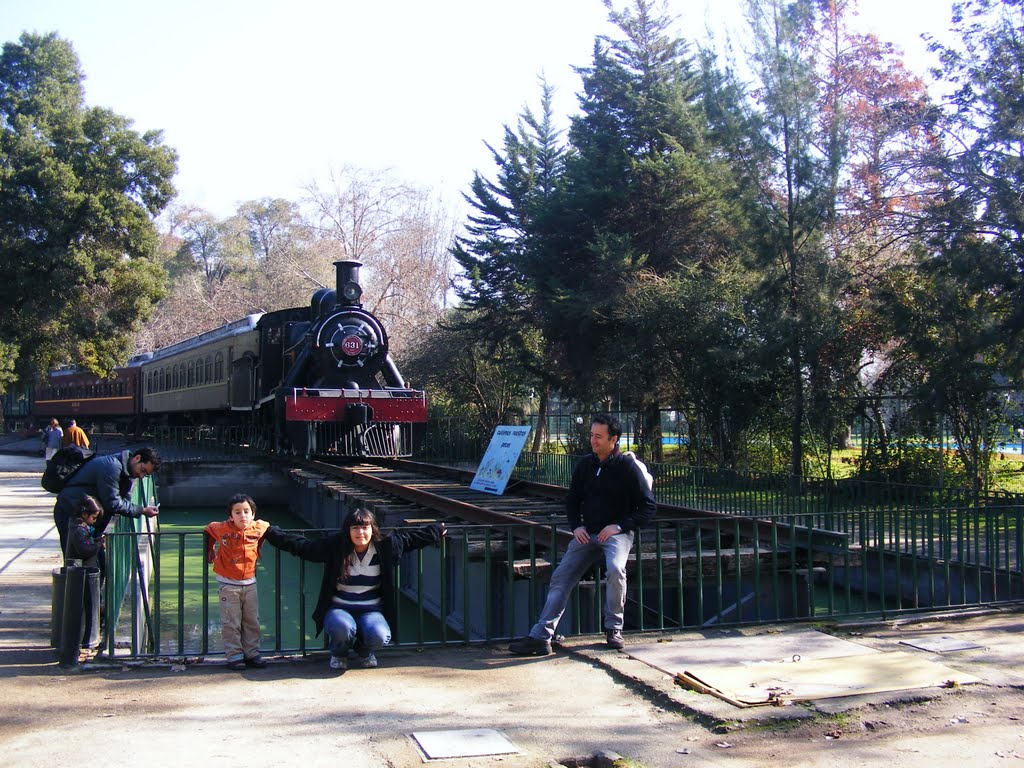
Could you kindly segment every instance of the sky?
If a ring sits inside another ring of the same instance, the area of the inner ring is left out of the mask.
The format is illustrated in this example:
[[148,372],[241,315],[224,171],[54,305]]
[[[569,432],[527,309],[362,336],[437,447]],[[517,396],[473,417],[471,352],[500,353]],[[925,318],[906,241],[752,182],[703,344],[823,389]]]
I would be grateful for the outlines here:
[[[513,125],[524,107],[538,107],[541,74],[556,88],[554,107],[564,126],[576,109],[580,80],[573,68],[590,65],[595,36],[614,33],[601,0],[289,0],[177,0],[172,4],[132,0],[0,0],[0,42],[16,41],[23,32],[56,32],[73,44],[85,74],[86,104],[106,107],[134,121],[136,130],[162,129],[165,142],[179,153],[178,202],[227,217],[243,202],[272,196],[299,201],[310,182],[327,183],[331,170],[347,165],[371,171],[387,170],[394,179],[427,189],[455,209],[475,170],[490,176],[494,166],[484,142],[500,147],[504,125]],[[923,31],[941,35],[948,26],[950,0],[860,0],[858,24],[906,50],[907,65],[922,76],[931,61],[919,36]],[[739,31],[738,0],[668,0],[669,12],[678,17],[677,32],[690,39],[704,39],[706,29]]]

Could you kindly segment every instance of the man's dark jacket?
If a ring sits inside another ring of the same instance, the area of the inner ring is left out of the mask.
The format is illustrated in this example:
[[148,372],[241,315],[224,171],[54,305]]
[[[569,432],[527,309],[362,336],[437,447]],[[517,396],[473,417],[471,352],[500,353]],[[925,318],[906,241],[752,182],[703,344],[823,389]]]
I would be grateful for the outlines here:
[[623,532],[634,531],[644,526],[654,518],[656,511],[656,504],[653,494],[635,461],[630,456],[625,456],[616,448],[603,463],[593,451],[581,459],[575,467],[566,500],[569,527],[574,530],[582,524],[591,535],[595,535],[608,525],[615,524],[620,526]]
[[97,536],[104,532],[115,514],[137,518],[141,516],[143,507],[131,502],[131,493],[134,480],[129,473],[128,464],[133,452],[126,450],[116,454],[98,456],[85,463],[70,479],[65,487],[58,495],[54,510],[54,517],[62,542],[66,541],[70,518],[75,515],[86,495],[93,495],[101,504],[103,511],[94,528]]
[[[318,539],[308,538],[301,534],[286,532],[273,525],[266,533],[266,539],[270,544],[310,562],[325,563],[318,601],[312,616],[315,622],[317,636],[321,633],[327,611],[331,608],[343,562],[341,547],[342,537],[349,534],[344,531]],[[443,529],[441,525],[433,524],[419,528],[399,529],[374,544],[381,558],[381,585],[384,616],[391,626],[393,635],[397,638],[394,567],[404,552],[415,550],[440,541]]]

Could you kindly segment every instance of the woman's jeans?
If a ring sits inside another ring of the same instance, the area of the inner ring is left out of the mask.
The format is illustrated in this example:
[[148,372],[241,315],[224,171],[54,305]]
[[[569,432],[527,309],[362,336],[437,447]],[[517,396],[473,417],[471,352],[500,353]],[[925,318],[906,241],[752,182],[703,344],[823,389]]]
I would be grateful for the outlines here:
[[386,645],[391,641],[391,630],[387,621],[380,611],[372,611],[353,614],[341,608],[332,608],[327,611],[324,620],[324,629],[329,641],[329,645],[332,656],[345,657],[350,650],[355,650],[362,658]]
[[587,544],[581,544],[574,538],[552,574],[546,602],[538,620],[529,633],[531,637],[542,640],[550,640],[565,609],[572,590],[586,571],[603,557],[606,565],[606,592],[604,622],[605,630],[622,629],[624,622],[624,608],[626,593],[626,564],[635,538],[632,531],[611,536],[606,542],[599,543],[595,534]]

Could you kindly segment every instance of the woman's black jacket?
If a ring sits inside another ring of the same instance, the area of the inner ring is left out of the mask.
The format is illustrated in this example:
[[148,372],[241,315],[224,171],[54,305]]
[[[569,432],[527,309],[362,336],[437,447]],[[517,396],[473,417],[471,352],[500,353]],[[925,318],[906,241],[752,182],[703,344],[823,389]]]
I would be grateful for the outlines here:
[[[301,534],[285,532],[275,525],[266,532],[266,539],[269,543],[306,561],[324,563],[324,569],[318,601],[312,616],[315,622],[317,636],[322,632],[325,615],[332,605],[338,579],[342,571],[343,558],[341,547],[342,537],[348,535],[346,531],[316,539],[308,538]],[[398,529],[375,544],[381,559],[381,587],[383,614],[391,626],[393,634],[397,637],[395,596],[395,565],[405,552],[417,550],[441,540],[443,527],[437,523],[418,528]]]

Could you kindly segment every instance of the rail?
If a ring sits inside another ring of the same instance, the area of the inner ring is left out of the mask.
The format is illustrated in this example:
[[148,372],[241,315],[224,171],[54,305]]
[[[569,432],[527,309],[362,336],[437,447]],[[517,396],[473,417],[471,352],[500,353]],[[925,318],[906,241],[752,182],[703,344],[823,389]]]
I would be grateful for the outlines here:
[[[151,625],[153,610],[150,600],[151,575],[154,567],[153,550],[156,533],[149,518],[134,519],[118,515],[106,534],[106,570],[103,587],[103,609],[102,626],[107,628],[102,642],[107,655],[113,655],[126,647],[135,655],[146,648],[155,646],[156,638]],[[143,506],[159,500],[157,487],[153,477],[144,477],[135,482],[131,496],[132,502]]]
[[[1019,507],[984,510],[954,509],[937,516],[861,513],[842,513],[846,535],[767,520],[751,527],[738,517],[661,521],[639,532],[630,562],[626,630],[632,632],[874,615],[886,617],[912,611],[987,605],[1024,599],[1024,513]],[[408,554],[396,567],[398,617],[393,632],[397,646],[416,646],[502,642],[527,632],[544,600],[550,572],[565,548],[554,526],[452,525],[442,545]],[[132,656],[203,657],[221,652],[215,580],[204,556],[202,532],[153,533],[124,531],[111,534],[116,550],[134,556],[152,540],[154,571],[152,581],[130,578],[126,582],[133,640],[115,652]],[[266,654],[306,654],[324,649],[324,639],[315,637],[310,615],[317,598],[321,568],[267,546],[257,576]],[[581,581],[558,630],[564,634],[596,634],[602,631],[603,584],[596,568]]]

